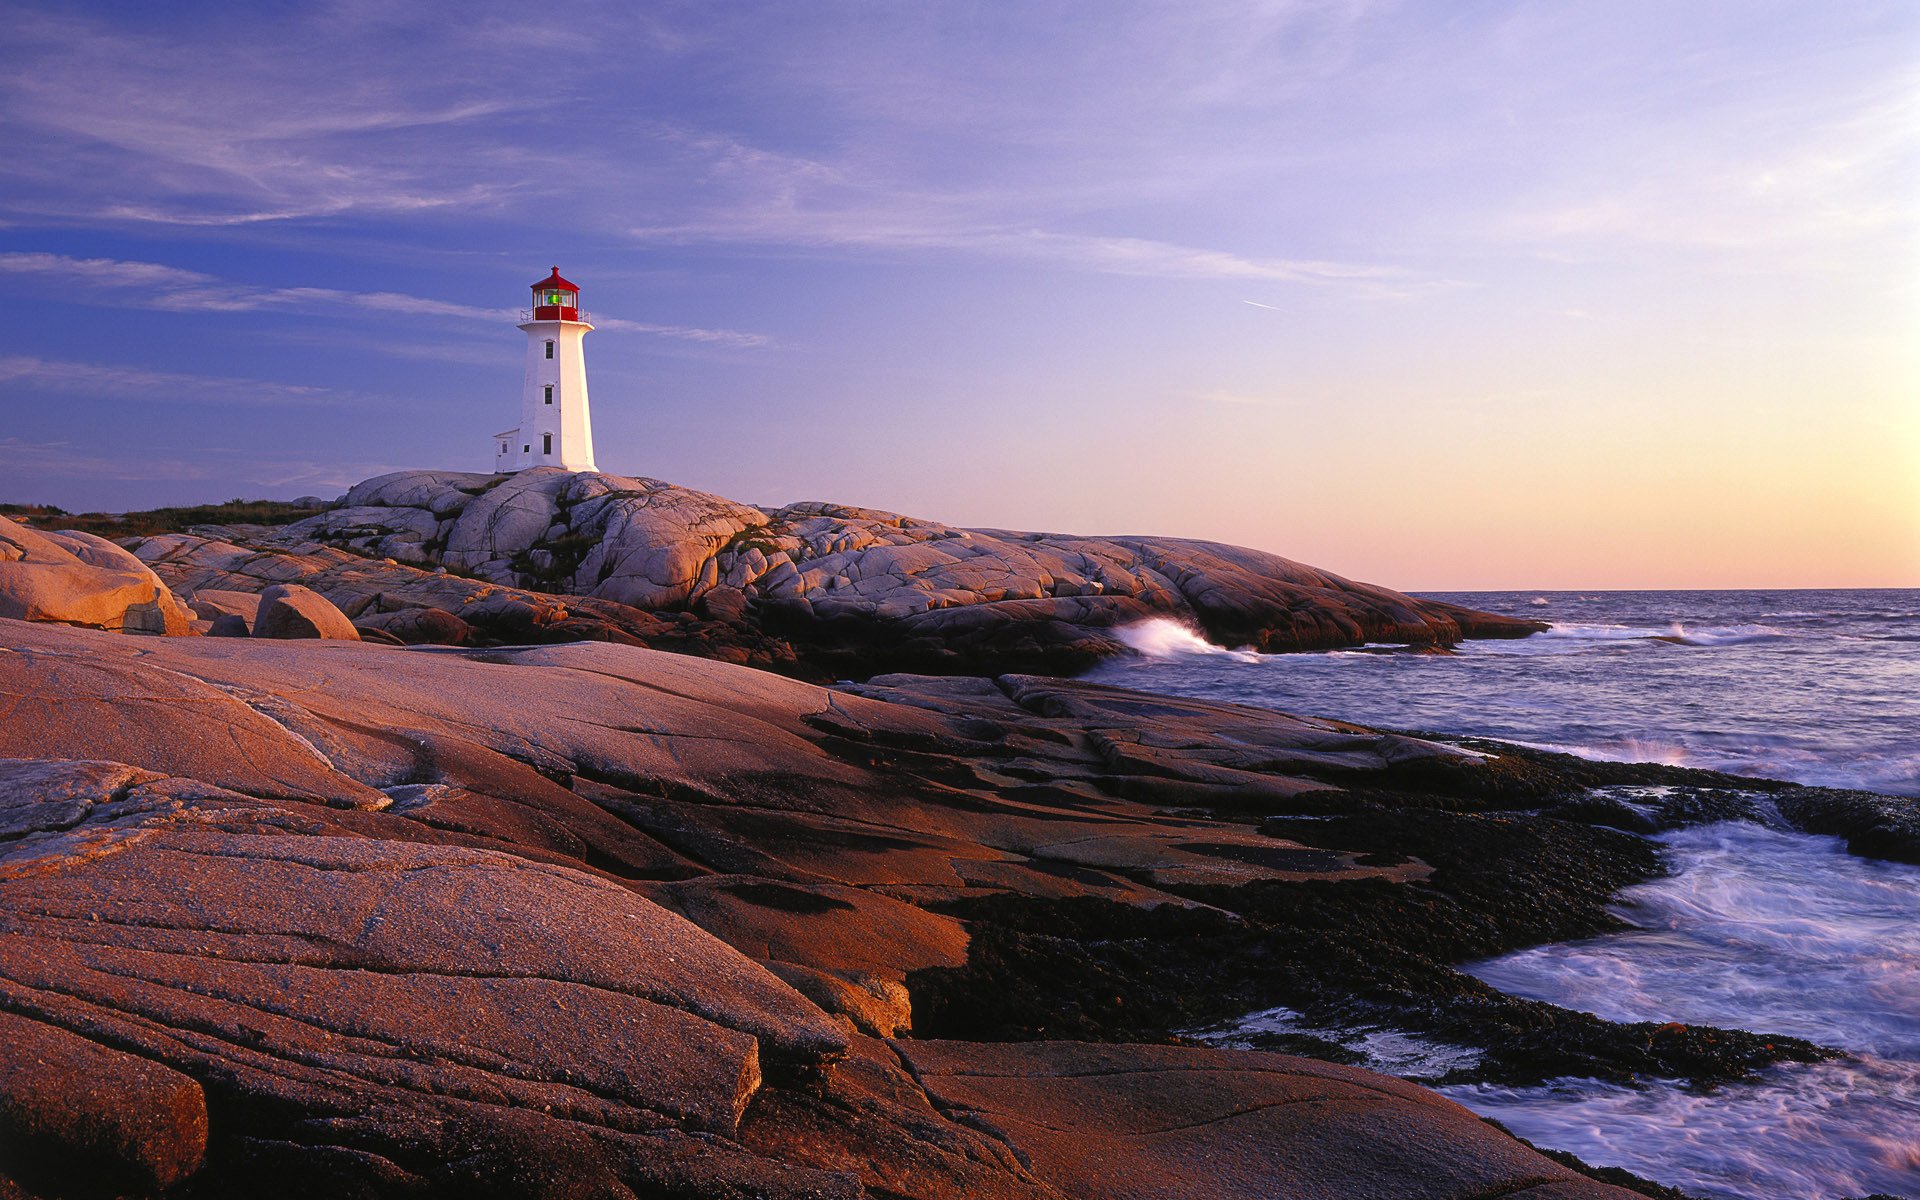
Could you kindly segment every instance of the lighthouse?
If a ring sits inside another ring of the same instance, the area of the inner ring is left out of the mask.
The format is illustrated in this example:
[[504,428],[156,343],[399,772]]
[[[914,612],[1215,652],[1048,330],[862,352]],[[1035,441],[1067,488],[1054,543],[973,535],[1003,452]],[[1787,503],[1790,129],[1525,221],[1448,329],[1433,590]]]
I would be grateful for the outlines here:
[[575,471],[596,471],[594,458],[582,340],[593,327],[579,307],[579,288],[561,276],[556,265],[548,277],[532,285],[531,308],[522,311],[520,328],[529,336],[523,387],[521,425],[494,436],[495,472],[513,472],[537,466],[556,466]]

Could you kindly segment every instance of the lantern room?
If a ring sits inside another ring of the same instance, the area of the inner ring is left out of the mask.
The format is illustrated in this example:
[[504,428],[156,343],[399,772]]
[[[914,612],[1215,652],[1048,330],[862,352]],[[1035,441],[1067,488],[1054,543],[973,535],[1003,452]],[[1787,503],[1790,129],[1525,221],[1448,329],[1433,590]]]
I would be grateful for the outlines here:
[[549,277],[532,285],[532,319],[536,321],[581,321],[578,303],[578,287],[562,277],[555,265]]

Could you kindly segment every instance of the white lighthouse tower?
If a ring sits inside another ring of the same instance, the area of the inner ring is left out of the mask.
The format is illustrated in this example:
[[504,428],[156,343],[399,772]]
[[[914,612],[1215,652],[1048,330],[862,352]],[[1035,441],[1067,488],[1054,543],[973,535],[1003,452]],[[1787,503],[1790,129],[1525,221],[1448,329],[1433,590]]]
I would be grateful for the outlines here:
[[495,435],[495,472],[512,472],[538,466],[557,466],[576,471],[596,471],[594,457],[582,341],[593,327],[578,306],[578,287],[560,276],[556,265],[548,278],[532,285],[532,304],[519,327],[529,335],[522,401],[522,421],[518,427]]

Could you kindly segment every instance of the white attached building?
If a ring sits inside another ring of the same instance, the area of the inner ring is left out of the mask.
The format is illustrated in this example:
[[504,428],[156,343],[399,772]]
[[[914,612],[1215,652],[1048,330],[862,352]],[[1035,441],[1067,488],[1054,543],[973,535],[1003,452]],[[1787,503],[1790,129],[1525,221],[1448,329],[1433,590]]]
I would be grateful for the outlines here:
[[578,305],[578,287],[561,277],[556,266],[549,277],[532,286],[532,305],[519,326],[529,337],[522,401],[522,421],[518,427],[495,435],[495,472],[513,472],[537,466],[557,466],[576,471],[596,471],[592,439],[583,348],[583,336],[594,328]]

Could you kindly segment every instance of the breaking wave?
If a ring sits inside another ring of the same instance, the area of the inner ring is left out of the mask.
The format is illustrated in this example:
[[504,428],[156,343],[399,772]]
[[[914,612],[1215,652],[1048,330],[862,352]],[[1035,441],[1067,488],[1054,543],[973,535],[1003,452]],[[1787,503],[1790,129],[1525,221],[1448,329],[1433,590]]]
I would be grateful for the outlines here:
[[1176,620],[1169,618],[1153,618],[1114,629],[1114,637],[1147,658],[1162,659],[1178,656],[1219,656],[1245,662],[1257,662],[1263,657],[1253,651],[1228,649],[1209,642],[1198,632]]

